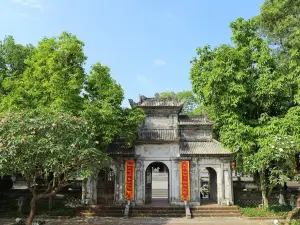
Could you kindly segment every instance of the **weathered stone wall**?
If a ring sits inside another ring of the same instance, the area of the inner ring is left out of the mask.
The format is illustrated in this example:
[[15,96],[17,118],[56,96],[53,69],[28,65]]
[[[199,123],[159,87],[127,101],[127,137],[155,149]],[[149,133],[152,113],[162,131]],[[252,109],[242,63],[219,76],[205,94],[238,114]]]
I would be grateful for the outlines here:
[[169,174],[169,202],[172,204],[180,204],[179,187],[179,155],[180,157],[179,150],[179,144],[146,144],[142,145],[137,145],[136,148],[137,163],[136,170],[136,204],[144,204],[145,196],[145,179],[146,171],[149,165],[154,162],[160,162],[164,164],[168,168]]
[[177,117],[176,115],[173,115],[169,116],[156,116],[146,117],[144,121],[143,128],[150,129],[160,129],[158,128],[165,129],[169,129],[176,128],[177,126]]
[[192,204],[196,205],[200,204],[200,196],[199,191],[202,186],[201,169],[208,169],[210,173],[209,175],[210,179],[211,197],[216,200],[220,204],[226,204],[229,202],[233,202],[233,195],[231,175],[231,171],[229,158],[215,157],[202,157],[198,158],[194,158],[191,163],[191,196]]
[[200,140],[212,140],[212,131],[206,127],[202,127],[202,128],[199,126],[194,127],[186,126],[181,126],[180,129],[180,138],[184,140],[191,140],[195,141]]

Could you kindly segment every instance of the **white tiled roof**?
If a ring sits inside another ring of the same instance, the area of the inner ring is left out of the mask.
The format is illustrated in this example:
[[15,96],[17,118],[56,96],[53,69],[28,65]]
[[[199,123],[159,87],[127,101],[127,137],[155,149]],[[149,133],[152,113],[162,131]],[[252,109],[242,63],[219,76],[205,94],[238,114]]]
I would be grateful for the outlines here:
[[180,154],[185,155],[230,155],[231,153],[229,150],[223,147],[222,147],[221,143],[220,143],[215,140],[211,140],[213,141],[193,141],[195,142],[184,141],[180,143]]

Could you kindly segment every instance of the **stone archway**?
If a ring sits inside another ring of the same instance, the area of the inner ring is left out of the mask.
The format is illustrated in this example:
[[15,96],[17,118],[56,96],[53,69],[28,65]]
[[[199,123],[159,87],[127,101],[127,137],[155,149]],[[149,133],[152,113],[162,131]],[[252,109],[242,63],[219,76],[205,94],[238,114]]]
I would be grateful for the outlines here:
[[201,205],[210,204],[214,204],[218,203],[218,196],[217,177],[217,173],[215,169],[211,167],[207,167],[203,170],[202,168],[201,173],[206,173],[206,177],[205,182],[202,182],[201,191],[202,194]]
[[165,164],[161,162],[154,162],[149,165],[148,166],[145,172],[145,203],[147,204],[162,205],[169,204],[169,192],[170,188],[169,181],[169,169],[166,164]]
[[113,204],[115,199],[114,200],[115,194],[114,196],[115,188],[115,174],[113,170],[109,168],[104,168],[106,169],[101,169],[98,174],[97,189],[97,204]]

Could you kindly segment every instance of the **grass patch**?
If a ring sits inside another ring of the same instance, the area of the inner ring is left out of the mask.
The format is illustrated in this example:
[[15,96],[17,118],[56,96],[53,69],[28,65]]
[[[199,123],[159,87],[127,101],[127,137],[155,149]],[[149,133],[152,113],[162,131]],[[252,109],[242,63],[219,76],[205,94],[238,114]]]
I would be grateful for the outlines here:
[[242,214],[247,217],[286,217],[288,213],[292,208],[290,206],[280,205],[275,205],[271,206],[267,209],[255,207],[243,207],[239,206],[239,208]]

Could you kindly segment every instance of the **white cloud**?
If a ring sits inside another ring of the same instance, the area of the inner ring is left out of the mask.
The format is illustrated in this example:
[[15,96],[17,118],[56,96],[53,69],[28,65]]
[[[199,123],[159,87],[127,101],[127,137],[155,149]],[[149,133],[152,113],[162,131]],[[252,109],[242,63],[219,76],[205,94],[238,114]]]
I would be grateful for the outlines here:
[[44,9],[44,5],[43,5],[41,0],[10,0],[13,2],[17,4],[19,4],[25,7],[35,8],[40,10],[43,11]]
[[153,63],[155,67],[156,66],[162,66],[166,65],[166,61],[165,61],[161,59],[155,59]]
[[170,11],[167,15],[168,18],[173,18],[173,15]]

